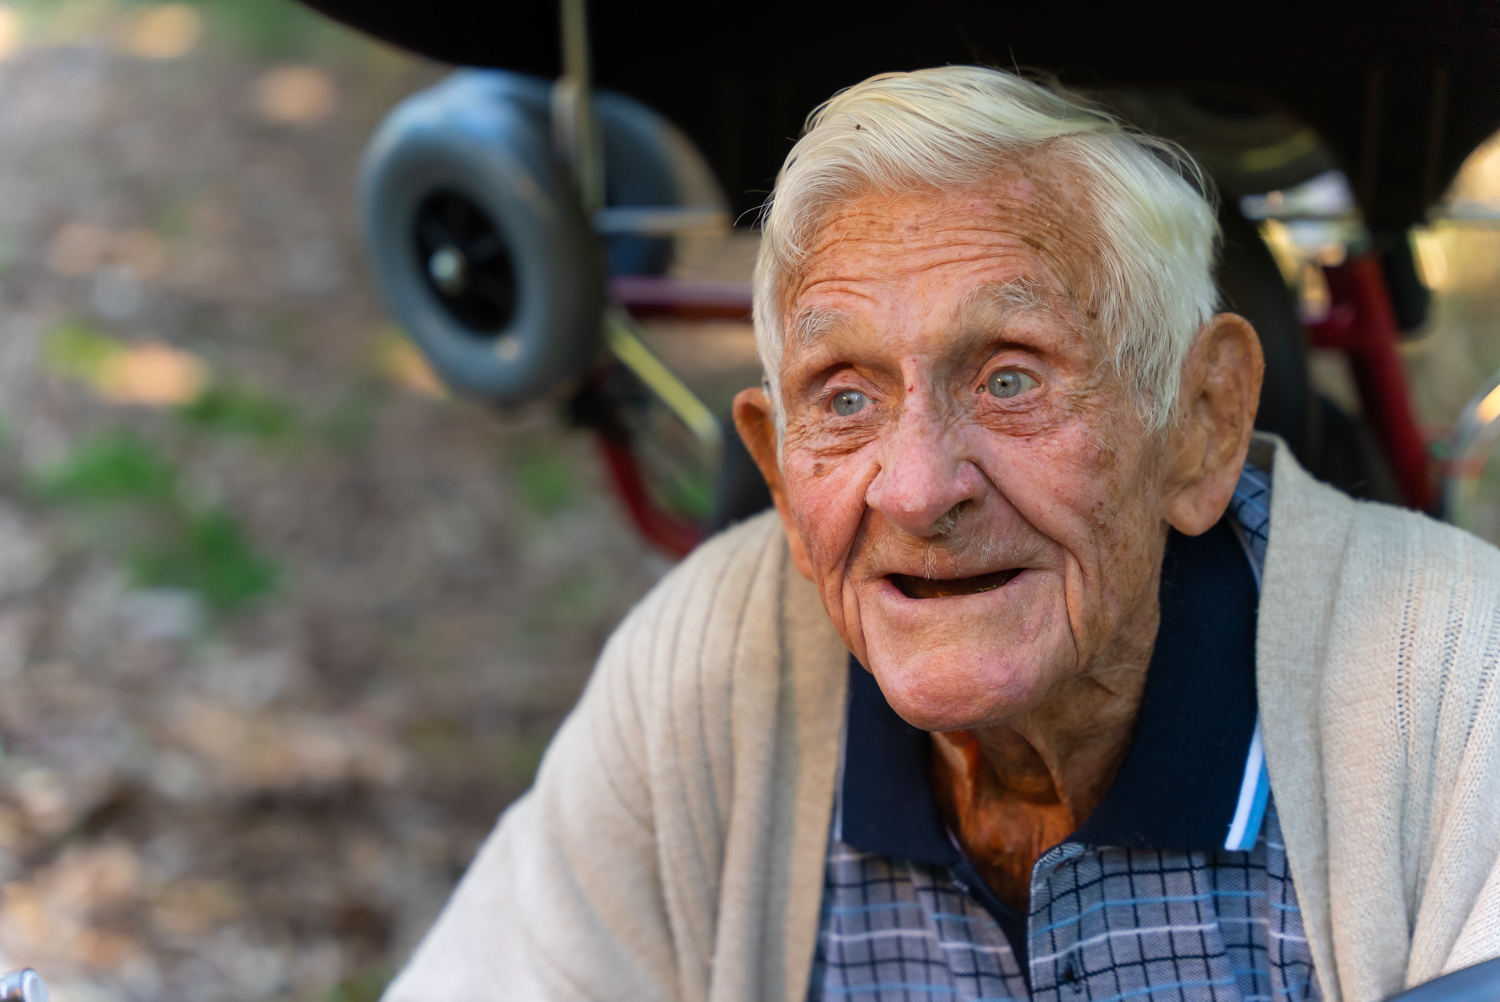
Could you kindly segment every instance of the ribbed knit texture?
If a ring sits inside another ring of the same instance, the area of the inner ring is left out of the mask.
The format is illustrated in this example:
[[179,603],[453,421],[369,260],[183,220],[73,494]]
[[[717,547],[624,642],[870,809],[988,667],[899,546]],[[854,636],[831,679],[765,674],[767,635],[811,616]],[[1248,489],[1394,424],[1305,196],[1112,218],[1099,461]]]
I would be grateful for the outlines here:
[[[612,637],[582,699],[552,742],[532,790],[508,810],[411,963],[386,994],[390,1002],[471,1002],[518,999],[801,999],[806,991],[816,935],[845,697],[845,653],[811,585],[792,570],[778,521],[768,513],[706,543],[644,599]],[[1466,534],[1409,512],[1352,501],[1306,476],[1279,442],[1258,437],[1250,459],[1273,474],[1272,530],[1261,593],[1257,653],[1260,707],[1272,787],[1324,999],[1375,1002],[1409,985],[1500,953],[1500,553]]]
[[1500,682],[1500,551],[1455,528],[1400,509],[1350,500],[1307,476],[1281,446],[1276,450],[1270,540],[1259,612],[1258,683],[1268,766],[1324,997],[1366,1002],[1500,954]]

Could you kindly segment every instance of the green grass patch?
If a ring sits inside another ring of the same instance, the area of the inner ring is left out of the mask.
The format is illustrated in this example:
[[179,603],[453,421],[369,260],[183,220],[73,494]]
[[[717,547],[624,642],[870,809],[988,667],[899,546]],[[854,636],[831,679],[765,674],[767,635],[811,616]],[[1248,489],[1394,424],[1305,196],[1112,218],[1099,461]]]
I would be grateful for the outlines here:
[[197,505],[183,493],[177,469],[150,444],[129,433],[115,432],[81,443],[66,460],[31,477],[31,491],[38,500],[72,510],[85,540],[127,563],[137,584],[146,587],[182,588],[197,593],[209,608],[218,613],[233,613],[275,592],[280,577],[274,563],[255,549],[239,522],[226,509]]
[[501,766],[502,778],[519,787],[523,788],[533,783],[545,752],[550,742],[550,735],[517,735],[509,743],[503,754],[496,756],[497,764]]
[[63,462],[35,476],[32,482],[33,490],[41,500],[61,504],[138,502],[173,503],[177,482],[177,470],[148,443],[129,433],[117,432],[84,442]]
[[178,416],[189,427],[208,433],[266,439],[280,439],[288,436],[297,429],[297,417],[290,407],[271,397],[229,385],[212,385],[194,400],[178,409]]
[[13,230],[3,229],[0,233],[0,274],[6,270],[19,259],[25,246],[20,238]]
[[274,592],[279,578],[276,567],[253,548],[237,520],[223,510],[210,510],[190,515],[178,532],[155,544],[138,548],[130,560],[136,581],[146,587],[174,587],[195,591],[214,610],[220,612],[236,611]]
[[190,235],[194,229],[192,200],[179,193],[160,197],[151,217],[151,228],[163,239],[169,241],[179,240]]
[[546,454],[534,454],[522,457],[514,464],[514,480],[525,502],[533,509],[544,514],[551,514],[572,505],[576,492],[574,472],[565,458]]
[[377,1002],[392,978],[392,970],[383,964],[363,970],[344,979],[327,991],[323,996],[321,1002]]
[[56,327],[46,335],[43,348],[43,366],[53,374],[91,381],[98,378],[108,363],[124,349],[119,341],[78,322],[69,322]]

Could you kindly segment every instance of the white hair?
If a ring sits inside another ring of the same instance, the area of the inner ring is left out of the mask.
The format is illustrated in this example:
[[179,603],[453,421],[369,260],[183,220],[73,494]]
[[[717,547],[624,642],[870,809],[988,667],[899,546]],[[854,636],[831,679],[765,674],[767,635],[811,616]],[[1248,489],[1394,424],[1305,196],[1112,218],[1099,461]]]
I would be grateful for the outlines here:
[[758,352],[780,433],[785,421],[779,381],[794,276],[808,258],[808,244],[830,212],[867,194],[972,190],[1010,171],[1056,165],[1083,191],[1095,225],[1091,304],[1117,370],[1135,383],[1145,424],[1152,433],[1170,425],[1175,413],[1181,367],[1194,336],[1218,308],[1212,271],[1219,232],[1209,183],[1193,159],[1174,144],[1135,131],[1080,98],[1003,71],[975,66],[953,66],[875,76],[843,91],[813,111],[780,172],[762,215],[763,236],[754,272],[754,321]]

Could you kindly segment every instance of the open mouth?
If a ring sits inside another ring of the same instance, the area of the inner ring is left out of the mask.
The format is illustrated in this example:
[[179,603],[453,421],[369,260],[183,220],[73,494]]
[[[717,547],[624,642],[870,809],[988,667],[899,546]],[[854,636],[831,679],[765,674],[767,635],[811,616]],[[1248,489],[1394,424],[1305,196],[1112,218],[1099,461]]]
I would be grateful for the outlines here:
[[1013,568],[992,573],[963,578],[937,579],[901,574],[890,574],[889,579],[907,598],[918,599],[971,595],[1000,588],[1021,573],[1022,568]]

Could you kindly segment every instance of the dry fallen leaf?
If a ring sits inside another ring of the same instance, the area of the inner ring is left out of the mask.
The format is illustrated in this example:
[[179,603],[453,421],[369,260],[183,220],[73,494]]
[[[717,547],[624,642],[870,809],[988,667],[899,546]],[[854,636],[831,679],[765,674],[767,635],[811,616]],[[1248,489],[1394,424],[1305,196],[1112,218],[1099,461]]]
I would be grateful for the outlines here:
[[328,117],[337,106],[337,91],[332,77],[323,70],[308,66],[283,66],[266,72],[257,79],[252,90],[253,105],[261,118],[269,123],[300,126],[313,125]]
[[101,366],[95,385],[101,397],[114,403],[156,406],[170,406],[184,404],[198,397],[207,385],[209,373],[206,365],[197,356],[178,350],[158,341],[122,350],[110,358]]
[[402,388],[421,395],[436,398],[445,398],[449,393],[441,379],[418,349],[405,337],[398,332],[389,329],[382,332],[376,347],[376,365],[381,373]]

